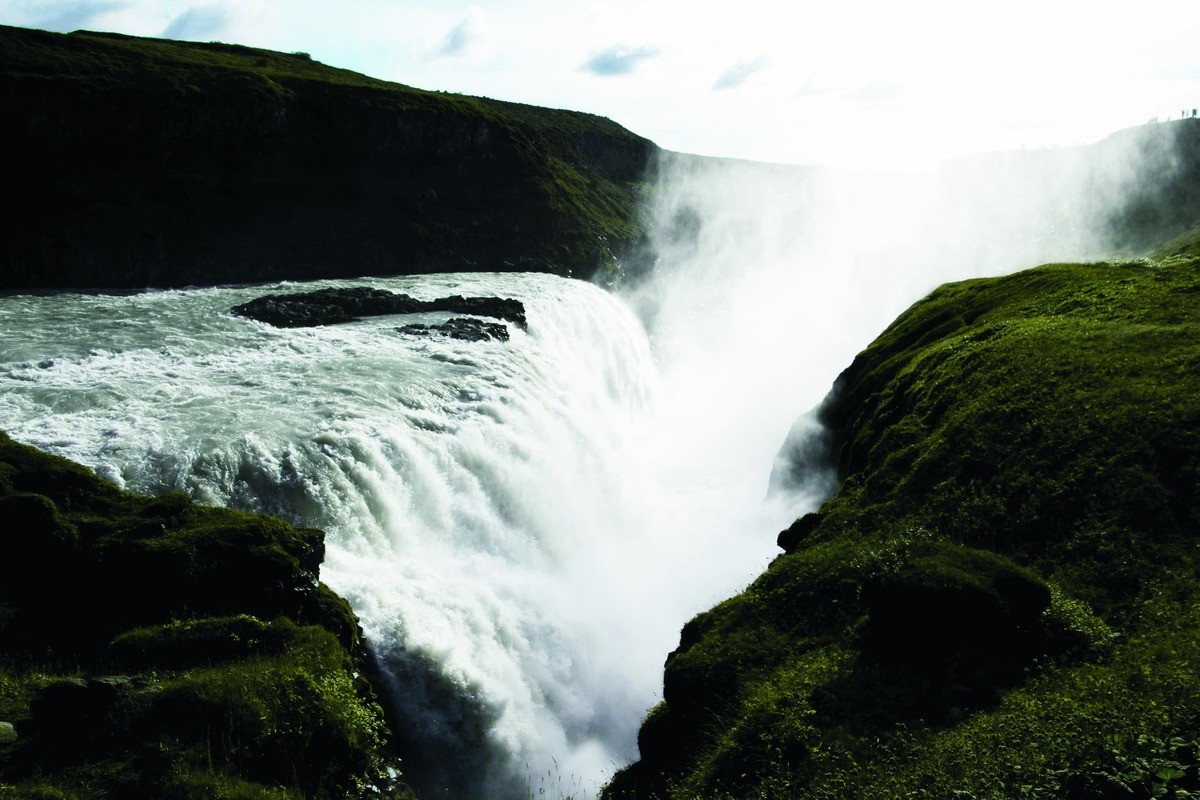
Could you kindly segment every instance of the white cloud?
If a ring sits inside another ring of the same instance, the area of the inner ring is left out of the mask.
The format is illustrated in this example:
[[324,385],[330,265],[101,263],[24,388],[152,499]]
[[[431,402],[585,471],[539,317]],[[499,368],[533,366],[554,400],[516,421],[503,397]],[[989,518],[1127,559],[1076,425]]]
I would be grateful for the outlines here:
[[[867,158],[903,161],[902,149],[949,155],[989,149],[1079,143],[1158,116],[1175,115],[1200,103],[1200,2],[1143,0],[1136,13],[1083,0],[1012,0],[1004,6],[921,0],[898,4],[875,0],[780,6],[776,0],[740,0],[735,10],[714,0],[591,0],[578,4],[533,0],[465,0],[463,6],[432,0],[239,0],[0,0],[0,23],[66,30],[85,28],[148,36],[170,35],[227,41],[290,52],[302,49],[326,63],[409,85],[603,114],[670,149],[764,160],[850,164]],[[894,132],[884,143],[860,139],[881,125]],[[755,53],[770,53],[770,64],[758,64]]]
[[735,88],[742,85],[747,79],[766,68],[769,64],[769,58],[765,53],[751,60],[739,60],[720,75],[713,85],[713,90],[725,90]]
[[443,57],[457,57],[484,53],[490,49],[492,41],[492,29],[486,12],[477,6],[471,6],[465,17],[450,29],[445,35],[436,55]]
[[104,1],[94,2],[77,2],[58,4],[48,4],[49,15],[35,18],[30,24],[49,30],[65,32],[92,28],[103,14],[122,8],[126,3]]
[[894,103],[904,95],[906,89],[902,83],[885,79],[873,81],[843,94],[843,99],[869,105],[874,105]]
[[225,8],[215,5],[204,5],[190,8],[174,18],[162,33],[164,38],[186,40],[202,40],[219,38],[229,25],[231,20],[229,12]]
[[617,45],[593,54],[579,69],[601,76],[608,76],[626,74],[634,71],[641,62],[658,57],[660,53],[659,48],[651,46],[630,47],[623,45]]
[[819,80],[819,72],[813,71],[808,76],[794,92],[794,95],[798,97],[812,97],[822,95],[829,93],[831,89]]

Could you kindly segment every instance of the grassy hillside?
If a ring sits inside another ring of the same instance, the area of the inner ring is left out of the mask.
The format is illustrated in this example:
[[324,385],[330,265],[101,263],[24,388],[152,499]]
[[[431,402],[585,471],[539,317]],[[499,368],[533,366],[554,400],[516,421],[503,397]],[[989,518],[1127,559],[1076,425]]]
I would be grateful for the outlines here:
[[746,591],[689,622],[665,668],[663,703],[649,714],[639,737],[642,760],[616,776],[607,798],[1135,798],[1200,796],[1200,333],[1200,252],[1192,235],[1163,248],[1159,262],[1048,265],[1014,275],[945,285],[898,318],[838,379],[820,412],[833,434],[841,481],[837,495],[779,536],[785,551]]
[[348,605],[317,580],[324,549],[322,532],[294,528],[277,519],[196,505],[181,493],[148,498],[119,491],[79,465],[19,444],[0,433],[0,516],[4,521],[0,567],[0,798],[242,798],[246,799],[408,797],[389,744],[391,736],[365,675],[368,667],[361,632]]
[[20,200],[0,265],[0,288],[65,285],[125,287],[477,269],[527,269],[584,275],[615,268],[617,256],[631,257],[645,236],[636,206],[653,144],[602,117],[408,88],[314,62],[309,57],[216,43],[202,44],[83,32],[66,35],[0,26],[0,92],[10,124],[9,147],[29,168],[10,176],[10,194]]

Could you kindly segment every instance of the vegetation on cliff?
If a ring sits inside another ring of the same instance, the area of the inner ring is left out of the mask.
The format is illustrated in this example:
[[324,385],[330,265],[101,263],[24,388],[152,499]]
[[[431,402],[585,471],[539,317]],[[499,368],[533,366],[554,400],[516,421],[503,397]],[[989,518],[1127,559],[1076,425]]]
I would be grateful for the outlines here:
[[28,168],[10,177],[10,194],[17,198],[0,267],[0,288],[57,287],[142,287],[464,270],[532,270],[589,276],[633,255],[645,234],[637,203],[654,145],[603,117],[415,89],[315,63],[309,57],[217,43],[192,43],[85,32],[66,35],[0,26],[0,91],[9,121],[9,148]]
[[1050,265],[1008,276],[945,285],[904,313],[839,377],[819,413],[831,432],[841,481],[837,495],[779,536],[785,551],[747,590],[689,622],[666,665],[662,703],[649,714],[639,737],[642,760],[618,774],[606,791],[607,798],[1135,798],[1200,796],[1200,421],[1200,240],[1193,234],[1158,251],[1159,261]]
[[322,532],[296,528],[274,518],[199,506],[180,493],[147,498],[118,490],[79,465],[14,442],[0,433],[0,516],[4,521],[4,556],[0,561],[0,798],[312,798],[409,797],[390,749],[388,728],[367,678],[368,659],[354,615],[345,602],[317,580],[324,549]]

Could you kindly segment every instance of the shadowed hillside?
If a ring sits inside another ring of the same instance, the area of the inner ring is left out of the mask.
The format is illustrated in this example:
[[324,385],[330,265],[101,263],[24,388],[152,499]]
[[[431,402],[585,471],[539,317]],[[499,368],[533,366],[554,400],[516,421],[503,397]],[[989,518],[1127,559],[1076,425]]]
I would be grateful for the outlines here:
[[0,509],[5,527],[0,573],[0,798],[273,798],[412,797],[399,776],[389,730],[368,679],[369,657],[349,605],[317,580],[325,545],[322,531],[295,528],[275,518],[197,505],[180,493],[149,497],[122,492],[79,465],[17,443],[0,432]]
[[617,268],[616,258],[631,259],[644,235],[636,206],[653,144],[601,117],[414,89],[316,63],[304,54],[286,54],[233,45],[191,43],[82,32],[67,35],[0,27],[0,96],[8,119],[7,148],[24,166],[8,176],[10,196],[17,199],[0,267],[0,287],[140,287],[465,270],[531,270],[586,277]]
[[666,664],[662,703],[649,714],[639,736],[641,760],[617,775],[607,798],[1116,798],[1191,797],[1200,787],[1200,569],[1196,557],[1200,520],[1200,263],[1194,234],[1159,250],[1159,261],[1044,266],[1009,276],[947,284],[905,312],[841,374],[819,412],[833,438],[841,489],[816,513],[803,517],[779,536],[784,553],[748,589],[689,622]]

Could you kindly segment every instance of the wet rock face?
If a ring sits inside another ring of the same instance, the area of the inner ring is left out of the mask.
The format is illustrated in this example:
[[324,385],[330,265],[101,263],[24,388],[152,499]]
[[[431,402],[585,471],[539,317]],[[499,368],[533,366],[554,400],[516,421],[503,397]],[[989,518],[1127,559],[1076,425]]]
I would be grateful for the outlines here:
[[510,337],[507,327],[502,323],[489,323],[482,320],[470,318],[454,318],[442,324],[433,325],[411,324],[396,329],[403,334],[419,336],[430,336],[441,335],[453,339],[465,341],[508,341]]
[[[450,296],[428,301],[417,299],[405,294],[366,287],[352,287],[283,295],[267,295],[232,308],[233,314],[287,328],[337,324],[355,321],[363,317],[434,312],[446,312],[490,317],[514,323],[524,329],[526,325],[525,310],[522,301],[507,298]],[[456,328],[464,334],[453,338],[466,338],[465,334],[472,326],[459,324]],[[487,338],[508,338],[506,329],[504,334],[490,333]]]

